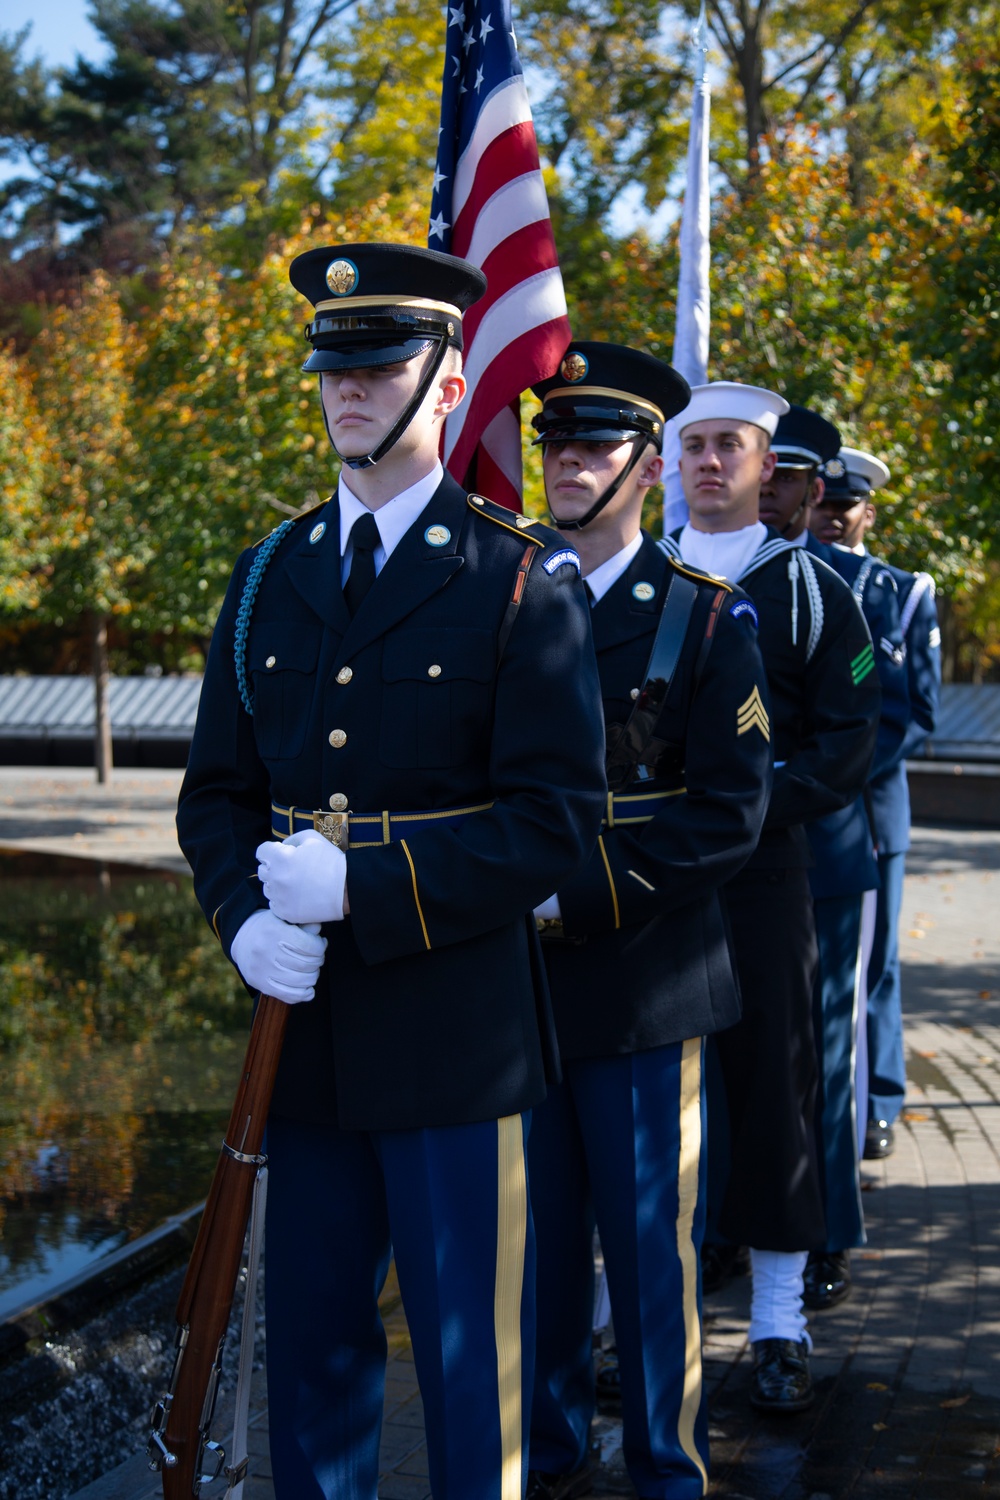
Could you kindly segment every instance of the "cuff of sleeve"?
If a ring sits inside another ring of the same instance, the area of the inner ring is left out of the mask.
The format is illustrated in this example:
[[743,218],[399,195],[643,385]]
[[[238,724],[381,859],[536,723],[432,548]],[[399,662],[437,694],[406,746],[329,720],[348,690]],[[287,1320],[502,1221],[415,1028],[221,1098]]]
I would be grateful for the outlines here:
[[358,948],[365,962],[371,964],[430,950],[432,943],[421,898],[419,870],[406,840],[400,840],[387,845],[347,854],[347,885],[350,904],[349,918]]
[[232,943],[243,924],[254,911],[267,908],[268,904],[265,898],[258,877],[254,875],[246,880],[212,915],[211,924],[219,939],[226,956],[232,961],[231,949]]
[[621,915],[618,894],[603,836],[601,836],[587,864],[559,889],[559,900],[565,932],[570,936],[586,936],[595,931],[617,930],[621,925]]

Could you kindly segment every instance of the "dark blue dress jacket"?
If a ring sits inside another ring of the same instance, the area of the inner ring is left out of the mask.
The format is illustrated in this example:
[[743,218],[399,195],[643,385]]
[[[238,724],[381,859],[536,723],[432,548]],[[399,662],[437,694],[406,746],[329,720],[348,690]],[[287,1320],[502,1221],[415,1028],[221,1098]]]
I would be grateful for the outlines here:
[[[255,848],[272,835],[272,803],[322,811],[341,793],[356,816],[477,808],[457,826],[429,819],[401,838],[346,853],[350,918],[326,926],[329,944],[314,1002],[292,1006],[272,1110],[281,1117],[367,1129],[445,1126],[512,1115],[541,1101],[551,1063],[552,1018],[530,909],[564,884],[592,853],[605,804],[603,720],[587,603],[573,554],[557,534],[464,492],[448,476],[399,543],[352,620],[340,584],[339,513],[336,496],[295,524],[282,540],[259,585],[245,649],[254,713],[241,702],[234,665],[234,634],[244,583],[258,549],[249,549],[237,564],[212,640],[195,734],[178,810],[179,841],[193,868],[197,895],[226,952],[245,918],[266,904],[256,874]],[[502,660],[497,646],[520,568],[528,553],[533,558]]]

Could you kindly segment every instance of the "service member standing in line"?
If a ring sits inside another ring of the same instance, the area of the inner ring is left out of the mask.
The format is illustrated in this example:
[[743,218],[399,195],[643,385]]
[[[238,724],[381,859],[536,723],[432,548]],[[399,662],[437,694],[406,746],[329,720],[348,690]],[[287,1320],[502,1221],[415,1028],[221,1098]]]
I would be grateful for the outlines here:
[[592,852],[605,803],[603,726],[587,604],[575,556],[554,533],[463,491],[440,469],[440,426],[466,390],[460,361],[462,314],[484,291],[483,274],[463,260],[410,246],[356,245],[311,250],[291,263],[291,282],[316,308],[307,330],[328,434],[343,463],[337,493],[306,517],[284,524],[239,560],[214,634],[177,824],[203,909],[248,986],[292,1004],[268,1128],[267,1295],[270,1442],[277,1500],[376,1500],[386,1343],[376,1303],[393,1251],[412,1340],[426,1423],[431,1486],[437,1500],[520,1500],[533,1352],[533,1232],[527,1196],[525,1150],[528,1113],[544,1098],[552,1029],[531,907],[570,878]]
[[719,1227],[732,1244],[751,1246],[753,1285],[750,1332],[754,1364],[750,1398],[757,1407],[774,1413],[800,1411],[813,1400],[802,1292],[807,1252],[824,1244],[825,1231],[814,1128],[817,1069],[812,1019],[816,940],[807,870],[811,859],[803,823],[847,805],[863,789],[876,737],[880,695],[869,631],[847,585],[831,570],[758,521],[759,489],[776,464],[769,441],[788,404],[772,392],[729,382],[696,387],[682,418],[680,472],[691,521],[662,543],[669,555],[741,584],[758,610],[760,645],[769,684],[775,761],[774,784],[761,841],[743,872],[725,886],[743,1002],[743,1020],[715,1039],[723,1074],[730,1126],[731,1166]]
[[[845,1299],[851,1291],[850,1250],[866,1243],[860,1177],[859,1111],[865,1110],[867,1093],[865,1032],[866,970],[879,877],[874,835],[864,795],[840,810],[805,825],[814,861],[809,873],[818,941],[818,971],[814,999],[814,1027],[820,1071],[820,1088],[816,1119],[826,1231],[824,1246],[811,1252],[804,1272],[805,1306],[824,1311]],[[761,486],[760,517],[794,546],[804,547],[833,568],[852,588],[870,630],[883,700],[871,776],[896,758],[910,719],[896,585],[884,567],[859,573],[860,558],[816,541],[807,527],[809,513],[842,475],[840,434],[836,426],[808,408],[794,405],[779,420],[771,445],[776,458],[775,470]]]
[[670,366],[646,353],[610,343],[573,342],[556,376],[535,389],[544,406],[535,423],[543,449],[546,494],[553,522],[580,554],[588,590],[607,729],[609,800],[605,828],[590,860],[538,911],[565,1076],[534,1116],[528,1150],[538,1248],[538,1332],[528,1500],[560,1500],[589,1491],[588,1442],[595,1401],[592,1344],[594,1218],[601,1236],[617,1342],[626,1464],[640,1497],[701,1497],[707,1489],[708,1439],[701,1371],[699,1252],[704,1227],[702,1037],[739,1019],[739,993],[718,892],[749,858],[763,822],[772,771],[766,686],[753,606],[740,590],[667,559],[641,525],[642,503],[662,475],[662,426],[688,402],[688,385]]
[[934,600],[935,586],[929,573],[911,573],[875,558],[867,551],[864,538],[877,519],[872,493],[888,482],[889,468],[877,457],[849,447],[839,451],[843,474],[810,517],[811,530],[843,560],[857,558],[858,576],[871,578],[886,569],[896,582],[910,711],[907,731],[893,758],[877,768],[869,788],[882,879],[876,908],[874,942],[869,966],[867,1032],[869,1077],[868,1110],[864,1155],[874,1160],[889,1155],[893,1148],[893,1128],[905,1096],[905,1068],[899,963],[898,933],[906,855],[910,836],[910,809],[906,763],[934,728],[940,689],[940,632]]

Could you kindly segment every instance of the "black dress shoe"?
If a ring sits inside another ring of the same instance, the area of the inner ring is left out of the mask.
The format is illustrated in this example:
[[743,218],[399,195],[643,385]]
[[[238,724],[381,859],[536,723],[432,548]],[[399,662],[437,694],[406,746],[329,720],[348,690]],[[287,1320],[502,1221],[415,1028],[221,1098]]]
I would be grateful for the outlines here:
[[703,1245],[701,1253],[702,1295],[707,1297],[719,1291],[736,1277],[750,1274],[750,1252],[746,1247],[712,1243]]
[[894,1133],[893,1126],[884,1120],[869,1120],[866,1127],[865,1142],[863,1154],[865,1159],[881,1159],[890,1156],[894,1150]]
[[808,1409],[814,1398],[806,1342],[779,1338],[764,1338],[753,1343],[752,1348],[754,1365],[750,1393],[751,1404],[757,1409],[776,1414],[795,1413]]
[[588,1461],[580,1468],[568,1473],[550,1474],[537,1470],[529,1470],[526,1495],[526,1500],[575,1500],[575,1497],[586,1495],[592,1491],[595,1474],[595,1466]]
[[852,1284],[850,1270],[849,1251],[834,1252],[811,1252],[804,1273],[803,1303],[809,1308],[815,1310],[824,1310],[834,1307],[849,1296]]

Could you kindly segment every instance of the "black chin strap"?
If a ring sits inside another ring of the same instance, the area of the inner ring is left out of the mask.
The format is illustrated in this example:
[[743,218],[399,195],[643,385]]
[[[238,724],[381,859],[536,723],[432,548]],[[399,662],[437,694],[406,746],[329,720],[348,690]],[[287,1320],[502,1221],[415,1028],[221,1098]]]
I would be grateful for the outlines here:
[[321,408],[328,437],[335,452],[347,466],[355,470],[367,469],[376,465],[402,436],[425,397],[443,362],[448,346],[448,334],[442,334],[437,341],[437,346],[415,392],[386,436],[366,456],[346,457],[337,450],[331,431],[325,405],[322,400],[322,374],[335,372],[320,372]]
[[640,432],[632,438],[632,453],[624,469],[583,517],[575,521],[564,521],[556,517],[550,509],[549,514],[552,525],[562,532],[580,530],[584,528],[594,520],[612,499],[637,465],[650,440],[648,434]]

